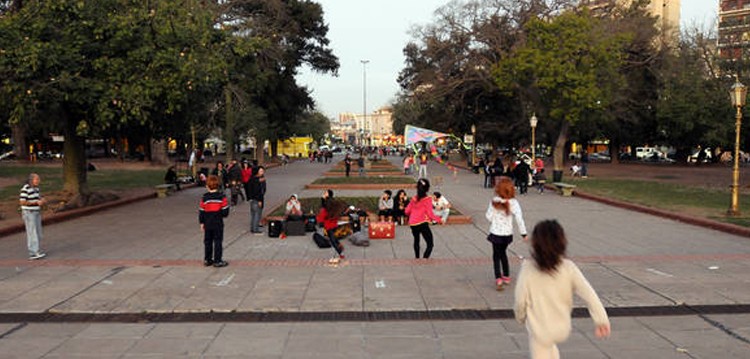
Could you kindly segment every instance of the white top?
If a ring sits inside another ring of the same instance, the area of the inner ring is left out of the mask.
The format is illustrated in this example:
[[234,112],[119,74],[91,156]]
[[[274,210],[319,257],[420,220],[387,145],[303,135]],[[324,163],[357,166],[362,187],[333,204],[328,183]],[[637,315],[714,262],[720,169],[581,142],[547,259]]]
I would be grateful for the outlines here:
[[381,210],[385,210],[392,209],[393,205],[393,199],[392,197],[386,200],[381,197],[379,200],[379,209]]
[[487,210],[486,215],[487,220],[491,222],[489,232],[498,236],[505,236],[513,234],[513,219],[515,219],[520,235],[525,236],[527,232],[520,205],[516,199],[514,198],[507,200],[510,203],[509,208],[510,211],[507,215],[503,209],[495,209],[492,204],[492,202],[499,202],[504,203],[506,200],[499,197],[494,197]]
[[545,273],[538,269],[534,260],[524,260],[522,264],[515,289],[515,299],[514,312],[516,318],[520,323],[524,323],[532,336],[541,342],[551,343],[559,343],[567,339],[571,330],[571,315],[573,307],[573,296],[574,292],[587,303],[588,310],[596,326],[609,324],[607,313],[596,293],[577,266],[570,259],[563,259],[555,272],[551,274]]
[[437,201],[433,200],[433,208],[437,210],[442,210],[447,209],[450,207],[450,203],[445,196],[441,196]]

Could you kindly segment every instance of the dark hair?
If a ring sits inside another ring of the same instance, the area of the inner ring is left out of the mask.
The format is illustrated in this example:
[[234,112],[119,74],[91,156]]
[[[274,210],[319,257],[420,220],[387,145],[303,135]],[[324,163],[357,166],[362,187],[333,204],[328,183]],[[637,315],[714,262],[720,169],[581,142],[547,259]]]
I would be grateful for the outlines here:
[[429,192],[430,186],[429,182],[426,178],[422,178],[418,180],[417,185],[417,199],[421,199],[426,197],[428,192]]
[[388,198],[392,198],[392,191],[390,190],[385,190],[384,193],[388,195]]
[[329,198],[324,205],[327,212],[327,219],[331,219],[341,217],[344,212],[347,208],[347,206],[344,202],[330,198]]
[[442,197],[442,194],[439,192],[436,191],[432,194],[434,194],[437,199],[438,197],[438,199]]
[[537,224],[534,228],[531,236],[532,256],[540,270],[547,273],[551,273],[555,271],[565,255],[567,244],[567,240],[562,226],[555,220],[545,220]]

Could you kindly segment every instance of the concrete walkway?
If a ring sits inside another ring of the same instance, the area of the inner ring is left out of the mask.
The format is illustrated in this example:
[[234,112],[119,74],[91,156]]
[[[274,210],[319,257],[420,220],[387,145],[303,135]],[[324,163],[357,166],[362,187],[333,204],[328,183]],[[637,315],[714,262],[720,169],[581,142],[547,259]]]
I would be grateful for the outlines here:
[[[510,319],[461,320],[451,319],[364,321],[331,322],[303,319],[275,323],[211,321],[182,325],[162,322],[129,324],[76,320],[36,323],[40,315],[161,313],[175,321],[181,313],[442,313],[454,310],[483,311],[507,316],[512,305],[512,289],[497,293],[493,284],[490,246],[485,239],[488,225],[484,216],[492,191],[480,188],[481,176],[431,163],[429,170],[436,187],[464,213],[474,217],[474,225],[435,226],[436,246],[431,260],[414,260],[410,231],[398,226],[396,240],[374,241],[369,248],[346,246],[347,261],[335,267],[326,263],[332,251],[318,249],[308,236],[281,239],[249,234],[248,204],[234,207],[225,227],[225,256],[231,266],[220,269],[202,267],[202,236],[197,223],[197,202],[203,190],[191,188],[164,199],[153,199],[46,227],[43,246],[50,256],[42,261],[27,261],[23,233],[0,240],[0,322],[0,357],[72,357],[89,355],[98,348],[97,357],[160,356],[306,358],[316,357],[393,358],[526,357],[525,329]],[[569,256],[577,262],[613,315],[613,337],[606,341],[592,340],[590,319],[576,319],[576,334],[562,347],[563,357],[588,358],[683,358],[750,357],[750,276],[750,240],[744,238],[579,199],[532,192],[520,198],[529,231],[538,220],[556,218],[564,225],[569,239]],[[283,202],[292,193],[317,197],[320,191],[303,190],[304,185],[311,182],[332,165],[299,162],[268,171],[268,210]],[[516,258],[511,264],[511,272],[517,272],[518,258],[529,255],[527,245],[518,239],[509,247]],[[376,191],[337,191],[337,195],[379,195]]]

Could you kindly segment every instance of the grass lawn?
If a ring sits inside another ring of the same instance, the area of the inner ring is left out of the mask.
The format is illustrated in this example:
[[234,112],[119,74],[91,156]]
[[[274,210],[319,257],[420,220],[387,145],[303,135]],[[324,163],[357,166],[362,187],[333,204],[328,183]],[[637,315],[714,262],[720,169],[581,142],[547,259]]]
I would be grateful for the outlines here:
[[[730,191],[647,181],[632,180],[600,179],[591,178],[583,180],[576,180],[570,183],[577,185],[584,192],[592,194],[661,209],[685,213],[690,215],[699,216],[743,226],[750,227],[750,215],[746,215],[735,218],[730,218],[725,215],[730,203]],[[740,193],[740,203],[750,203],[750,195]]]
[[[336,199],[357,207],[364,209],[370,213],[377,214],[378,210],[378,203],[379,197],[371,196],[366,196],[364,197],[335,197]],[[320,209],[320,197],[306,197],[304,198],[300,198],[301,205],[304,213],[310,213],[311,209],[316,215]],[[271,212],[270,216],[283,216],[285,211],[285,204],[276,208]],[[450,215],[461,215],[461,213],[453,208],[452,207]]]
[[312,184],[412,184],[417,182],[411,177],[399,177],[385,176],[381,177],[375,176],[367,176],[365,177],[353,176],[351,177],[325,177],[316,179]]
[[[376,168],[366,169],[366,172],[371,173],[369,172],[378,173],[403,173],[403,170],[399,170],[399,169],[394,167],[390,168],[384,168],[380,167],[382,168]],[[345,173],[345,168],[341,167],[342,168],[335,167],[327,172]],[[358,168],[353,167],[350,172],[354,174],[358,173]]]

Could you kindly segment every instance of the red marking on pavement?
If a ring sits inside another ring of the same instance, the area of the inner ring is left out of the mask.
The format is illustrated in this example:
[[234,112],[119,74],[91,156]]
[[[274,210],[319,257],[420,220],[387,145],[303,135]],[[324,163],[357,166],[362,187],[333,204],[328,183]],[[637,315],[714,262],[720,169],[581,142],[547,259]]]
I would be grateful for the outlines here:
[[[190,259],[146,259],[142,260],[128,259],[115,259],[111,260],[99,259],[56,259],[50,258],[42,260],[10,259],[0,260],[0,267],[199,267],[203,266],[202,260]],[[716,253],[718,254],[664,255],[601,256],[590,256],[572,257],[571,259],[578,263],[648,262],[674,262],[707,261],[741,261],[750,260],[750,253]],[[412,259],[381,258],[367,259],[347,259],[345,262],[347,266],[428,266],[451,265],[475,266],[491,264],[491,257],[473,257],[471,258],[446,258]],[[321,267],[328,265],[328,258],[309,259],[246,260],[229,260],[232,267]],[[511,258],[515,263],[519,262],[519,258]]]

